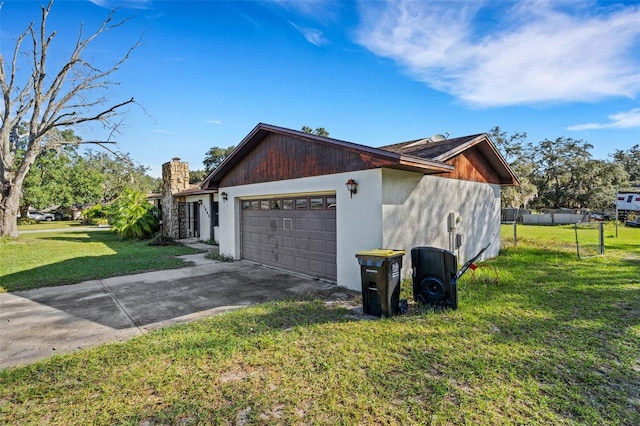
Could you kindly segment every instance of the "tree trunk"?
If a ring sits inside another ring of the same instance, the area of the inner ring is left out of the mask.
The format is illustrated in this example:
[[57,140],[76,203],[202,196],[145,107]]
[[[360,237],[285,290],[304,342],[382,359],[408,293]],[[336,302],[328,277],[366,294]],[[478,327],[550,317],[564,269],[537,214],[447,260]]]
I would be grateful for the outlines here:
[[17,192],[10,186],[7,197],[0,195],[0,237],[18,238],[17,219],[17,215],[19,207],[19,197]]

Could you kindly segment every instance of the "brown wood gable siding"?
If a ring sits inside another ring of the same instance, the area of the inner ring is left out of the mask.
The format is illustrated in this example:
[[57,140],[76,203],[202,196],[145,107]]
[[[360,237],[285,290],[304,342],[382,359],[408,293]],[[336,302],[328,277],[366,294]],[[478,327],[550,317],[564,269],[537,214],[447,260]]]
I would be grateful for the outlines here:
[[497,184],[503,183],[500,177],[482,154],[477,148],[472,148],[445,162],[456,167],[452,172],[439,174],[437,175],[448,178],[486,183]]
[[269,135],[255,147],[234,167],[221,179],[220,186],[223,187],[316,176],[382,167],[390,164],[388,160],[381,159],[376,156],[345,147],[300,139],[275,133]]

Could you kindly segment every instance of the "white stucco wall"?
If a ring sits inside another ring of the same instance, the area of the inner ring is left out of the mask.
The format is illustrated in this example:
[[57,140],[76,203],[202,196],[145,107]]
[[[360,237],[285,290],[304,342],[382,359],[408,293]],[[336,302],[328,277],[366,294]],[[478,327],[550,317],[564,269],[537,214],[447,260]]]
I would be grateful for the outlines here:
[[448,218],[449,212],[456,212],[460,214],[461,221],[457,233],[462,234],[462,245],[456,252],[460,264],[475,255],[487,244],[492,243],[482,258],[494,257],[498,254],[500,245],[500,186],[449,179],[390,169],[382,169],[382,197],[383,235],[382,244],[385,248],[402,249],[408,251],[403,260],[403,276],[409,276],[411,272],[410,249],[416,247],[426,245],[450,250]]
[[[409,249],[419,246],[433,246],[449,249],[449,237],[447,217],[450,212],[459,212],[462,220],[458,230],[462,237],[462,245],[458,253],[460,263],[474,255],[487,243],[493,242],[483,257],[492,257],[498,254],[500,242],[500,190],[499,186],[427,176],[417,173],[386,169],[376,169],[356,172],[232,187],[220,188],[219,193],[226,192],[227,202],[220,200],[220,225],[217,234],[221,254],[241,259],[240,218],[240,200],[248,198],[303,194],[335,194],[337,199],[336,219],[337,241],[337,281],[339,285],[359,291],[361,287],[360,270],[355,254],[363,250],[379,248],[403,249],[408,253],[403,260],[403,275],[409,276],[411,272]],[[344,183],[351,178],[358,182],[358,192],[351,199]]]
[[[356,290],[361,289],[360,270],[355,254],[359,251],[382,247],[382,211],[380,207],[382,200],[382,169],[374,169],[361,171],[265,183],[219,188],[219,194],[227,193],[227,201],[220,201],[219,207],[220,211],[219,242],[220,253],[237,259],[241,259],[240,218],[240,199],[247,198],[302,194],[330,194],[335,193],[337,206],[336,210],[337,258],[337,281],[339,285]],[[345,184],[349,178],[358,182],[357,193],[351,198]]]
[[208,241],[212,239],[210,222],[211,220],[210,201],[209,203],[210,195],[208,194],[201,194],[197,195],[185,196],[185,201],[189,203],[197,202],[202,201],[201,205],[199,205],[198,209],[198,213],[199,227],[200,235],[199,240],[204,241]]

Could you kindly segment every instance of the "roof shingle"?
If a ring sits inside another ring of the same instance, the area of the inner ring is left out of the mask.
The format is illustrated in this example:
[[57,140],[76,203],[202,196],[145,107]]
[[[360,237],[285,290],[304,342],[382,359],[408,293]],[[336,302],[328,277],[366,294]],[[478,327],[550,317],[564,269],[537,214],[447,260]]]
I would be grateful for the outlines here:
[[414,156],[427,159],[435,160],[447,153],[457,151],[460,147],[483,135],[481,134],[476,134],[457,138],[448,139],[441,141],[433,141],[428,138],[415,140],[379,147],[380,149],[401,154]]

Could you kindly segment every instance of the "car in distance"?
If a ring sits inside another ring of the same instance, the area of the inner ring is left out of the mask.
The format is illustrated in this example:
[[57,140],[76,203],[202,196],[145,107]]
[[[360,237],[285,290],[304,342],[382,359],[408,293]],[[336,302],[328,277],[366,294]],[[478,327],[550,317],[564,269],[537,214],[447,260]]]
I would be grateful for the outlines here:
[[55,218],[53,214],[49,213],[44,213],[37,211],[29,211],[27,215],[28,218],[33,219],[37,221],[51,221],[55,220]]

